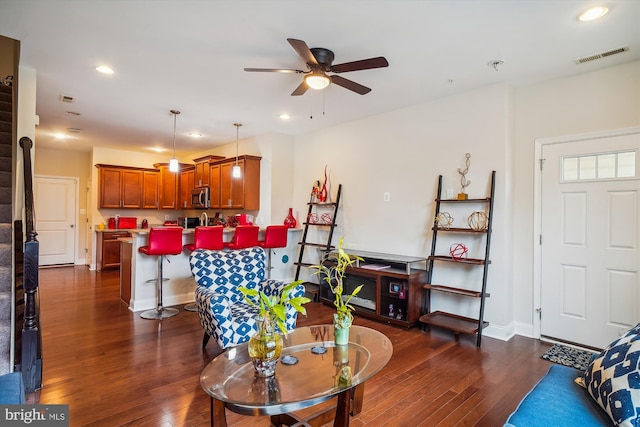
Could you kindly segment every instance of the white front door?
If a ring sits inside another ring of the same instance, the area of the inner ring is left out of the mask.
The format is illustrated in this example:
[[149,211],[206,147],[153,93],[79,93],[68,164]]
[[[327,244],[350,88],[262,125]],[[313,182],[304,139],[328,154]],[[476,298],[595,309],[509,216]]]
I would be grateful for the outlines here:
[[77,179],[73,178],[43,177],[36,176],[34,182],[35,218],[36,218],[35,227],[38,234],[37,238],[40,243],[39,266],[59,264],[72,264],[75,260],[77,185]]
[[639,281],[640,257],[638,247],[640,240],[640,175],[639,168],[640,134],[636,133],[541,146],[544,168],[541,173],[541,255],[540,288],[541,314],[540,327],[541,335],[601,349],[615,339],[622,330],[632,327],[640,321],[640,285]]

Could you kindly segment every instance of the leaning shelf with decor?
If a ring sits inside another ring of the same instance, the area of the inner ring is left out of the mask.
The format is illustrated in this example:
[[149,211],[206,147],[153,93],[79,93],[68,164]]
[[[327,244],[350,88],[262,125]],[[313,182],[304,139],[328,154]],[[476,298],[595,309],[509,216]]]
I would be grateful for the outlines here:
[[[303,223],[304,227],[299,246],[298,260],[295,264],[296,268],[295,280],[298,280],[302,268],[319,264],[323,258],[319,255],[315,256],[309,254],[308,248],[316,248],[320,249],[319,254],[327,253],[334,249],[332,242],[341,195],[342,185],[339,183],[336,195],[335,202],[317,202],[314,194],[312,194],[308,203],[308,210],[307,215]],[[318,236],[318,241],[308,241],[310,228],[315,228],[324,232],[322,242]],[[310,257],[314,259],[310,261]]]
[[[425,313],[418,319],[426,326],[436,326],[453,331],[457,340],[460,333],[476,335],[476,346],[481,347],[482,330],[490,324],[484,320],[485,298],[490,297],[486,291],[491,238],[492,218],[495,184],[495,171],[491,171],[490,196],[485,198],[462,199],[442,199],[442,175],[439,176],[438,185],[431,251],[428,261],[427,282],[423,285],[424,293],[424,303]],[[460,267],[483,267],[481,284],[475,284],[471,283],[469,287],[458,287],[434,283],[434,271],[444,265],[455,268]],[[470,298],[477,299],[477,317],[468,317],[443,310],[434,310],[433,297],[435,293],[445,294],[455,298]],[[449,246],[449,255],[441,255],[443,249],[437,244],[440,233],[449,233],[463,237],[467,243],[480,247],[480,256],[476,258],[467,258],[467,247],[461,243]],[[441,210],[442,205],[463,207],[468,209],[469,215],[467,219],[468,227],[451,227],[452,222],[450,214]]]
[[[334,202],[321,202],[317,201],[317,194],[312,192],[308,205],[308,211],[304,223],[303,232],[299,244],[298,261],[295,263],[296,267],[295,280],[299,279],[300,273],[302,268],[309,268],[310,266],[320,264],[325,254],[334,249],[332,243],[341,196],[342,185],[339,184]],[[318,300],[319,284],[311,282],[303,282],[308,296],[314,301]],[[319,236],[316,241],[308,241],[310,228],[315,228],[319,235],[325,234],[321,242]],[[312,252],[308,250],[315,247],[318,251]]]
[[[353,266],[347,268],[343,284],[343,295],[350,295],[358,285],[364,285],[358,294],[351,299],[350,304],[355,307],[354,314],[402,327],[409,328],[416,325],[420,316],[422,286],[425,280],[427,258],[381,253],[349,250],[347,254],[362,258],[356,259]],[[329,304],[333,304],[334,296],[328,284],[324,281],[320,281],[319,290],[320,301]]]

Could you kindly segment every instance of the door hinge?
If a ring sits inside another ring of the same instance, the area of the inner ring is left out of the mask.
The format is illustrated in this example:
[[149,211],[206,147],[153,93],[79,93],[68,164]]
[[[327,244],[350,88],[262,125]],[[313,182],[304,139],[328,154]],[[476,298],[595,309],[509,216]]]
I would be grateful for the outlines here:
[[539,245],[542,245],[542,236],[540,233],[539,238]]
[[547,159],[542,158],[537,161],[539,161],[539,165],[540,171],[542,171],[544,162]]
[[542,309],[541,308],[537,308],[537,309],[535,310],[538,314],[540,320],[541,318]]

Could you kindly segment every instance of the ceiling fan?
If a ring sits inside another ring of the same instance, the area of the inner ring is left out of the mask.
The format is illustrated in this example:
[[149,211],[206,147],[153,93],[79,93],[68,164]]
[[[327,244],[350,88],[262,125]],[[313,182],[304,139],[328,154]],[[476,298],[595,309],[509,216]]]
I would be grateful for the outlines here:
[[291,73],[299,73],[306,74],[304,79],[291,95],[296,96],[303,95],[309,87],[316,89],[323,89],[331,83],[332,83],[362,95],[369,93],[371,89],[353,81],[342,77],[338,75],[327,75],[328,72],[335,73],[340,73],[386,67],[390,64],[383,56],[334,65],[332,65],[334,58],[334,54],[331,50],[323,48],[309,48],[304,41],[290,38],[286,39],[293,48],[305,62],[307,66],[307,70],[289,69],[243,68],[248,72],[268,72]]

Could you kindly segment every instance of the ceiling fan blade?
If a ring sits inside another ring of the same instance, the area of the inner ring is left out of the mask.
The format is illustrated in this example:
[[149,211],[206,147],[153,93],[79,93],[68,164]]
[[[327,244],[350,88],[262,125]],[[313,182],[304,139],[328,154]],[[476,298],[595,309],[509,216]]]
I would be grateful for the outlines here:
[[294,49],[298,54],[306,62],[304,63],[318,64],[316,59],[307,45],[304,41],[296,39],[288,38],[287,40]]
[[307,91],[308,87],[308,86],[304,80],[303,80],[299,86],[291,93],[291,96],[298,96],[302,95]]
[[244,71],[251,72],[268,72],[289,73],[303,73],[305,72],[301,70],[291,69],[281,69],[261,68],[244,68]]
[[362,95],[369,93],[371,89],[367,87],[355,82],[336,75],[330,76],[332,83],[333,83]]
[[378,68],[387,67],[389,64],[385,57],[376,57],[367,59],[350,62],[339,64],[334,65],[330,67],[330,71],[337,73],[348,72],[361,70]]

